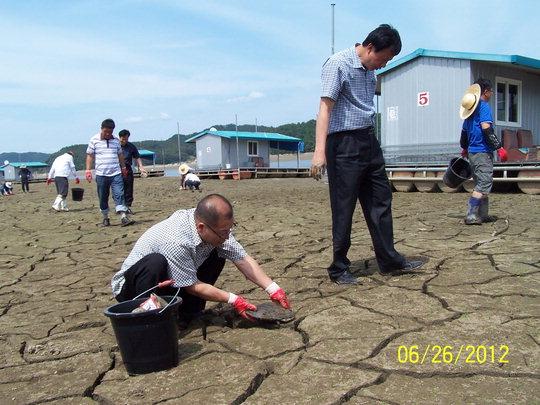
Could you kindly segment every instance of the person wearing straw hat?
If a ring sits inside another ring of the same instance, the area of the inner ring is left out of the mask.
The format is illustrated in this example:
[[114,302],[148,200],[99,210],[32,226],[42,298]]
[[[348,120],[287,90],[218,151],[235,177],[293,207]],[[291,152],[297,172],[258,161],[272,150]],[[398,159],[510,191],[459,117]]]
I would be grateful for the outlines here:
[[180,188],[185,190],[189,189],[193,192],[197,190],[201,192],[200,188],[201,182],[199,177],[193,173],[191,168],[185,164],[183,164],[179,167],[179,171],[181,175],[181,184]]
[[337,284],[357,284],[358,280],[350,272],[351,261],[347,257],[351,244],[351,232],[353,215],[359,200],[371,237],[379,270],[383,274],[396,275],[416,270],[423,265],[422,261],[408,260],[395,249],[393,236],[392,201],[392,190],[386,174],[383,154],[375,133],[375,113],[374,98],[376,86],[376,77],[374,71],[383,67],[401,51],[402,44],[398,31],[388,24],[382,24],[367,35],[363,42],[331,56],[324,64],[322,70],[322,89],[316,127],[316,143],[311,165],[311,175],[317,180],[321,179],[327,167],[332,219],[333,260],[328,269],[330,280]]
[[7,182],[4,183],[1,188],[1,194],[5,196],[9,195],[13,195],[13,187],[12,182],[7,181]]
[[181,190],[185,189],[184,186],[185,177],[189,171],[190,169],[190,167],[186,164],[184,163],[180,165],[178,169],[180,176],[180,188]]
[[51,166],[51,168],[48,174],[46,184],[49,185],[54,180],[57,192],[57,196],[52,206],[55,211],[69,211],[66,202],[69,187],[68,178],[72,175],[75,179],[75,183],[79,185],[80,181],[77,175],[73,159],[73,151],[67,151],[67,152],[55,158]]
[[494,132],[492,111],[489,102],[493,92],[491,81],[480,77],[466,91],[461,101],[460,110],[460,117],[464,120],[460,140],[460,145],[462,149],[462,156],[468,157],[471,167],[474,183],[474,188],[468,203],[468,209],[465,221],[466,225],[477,225],[495,220],[489,216],[489,201],[488,196],[493,186],[493,151],[496,150],[501,161],[507,161],[507,153]]
[[250,318],[245,310],[256,310],[255,306],[242,297],[214,286],[225,265],[225,260],[230,260],[246,278],[266,291],[270,299],[285,308],[291,308],[285,291],[274,282],[236,240],[233,234],[235,223],[232,205],[226,198],[218,194],[210,194],[202,199],[195,208],[177,211],[168,218],[149,228],[139,239],[117,273],[113,276],[111,284],[113,294],[119,302],[129,300],[150,289],[159,283],[171,279],[175,282],[173,286],[160,289],[160,295],[175,295],[179,292],[183,302],[179,308],[179,315],[182,322],[186,323],[202,314],[207,301],[222,302],[232,304],[238,314],[245,318]]

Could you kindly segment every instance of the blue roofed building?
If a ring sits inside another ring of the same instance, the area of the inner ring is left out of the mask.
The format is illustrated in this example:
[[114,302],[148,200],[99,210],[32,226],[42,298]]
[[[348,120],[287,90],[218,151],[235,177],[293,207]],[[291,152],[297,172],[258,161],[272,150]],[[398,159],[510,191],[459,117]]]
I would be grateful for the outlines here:
[[7,181],[19,180],[19,171],[22,166],[26,166],[31,172],[49,167],[46,163],[40,162],[8,162],[0,167],[0,177]]
[[430,50],[421,48],[397,60],[377,72],[380,99],[378,105],[381,115],[381,145],[389,162],[396,161],[443,160],[460,153],[459,140],[463,120],[459,116],[459,106],[465,90],[479,77],[489,79],[493,85],[494,94],[489,102],[493,112],[496,132],[500,138],[503,130],[520,131],[529,130],[532,134],[532,143],[536,145],[540,144],[540,60],[517,55],[504,55]]
[[196,150],[197,168],[207,170],[229,168],[270,167],[270,148],[298,153],[303,152],[304,145],[302,139],[277,133],[222,131],[212,128],[201,132],[186,140],[185,142],[196,142]]

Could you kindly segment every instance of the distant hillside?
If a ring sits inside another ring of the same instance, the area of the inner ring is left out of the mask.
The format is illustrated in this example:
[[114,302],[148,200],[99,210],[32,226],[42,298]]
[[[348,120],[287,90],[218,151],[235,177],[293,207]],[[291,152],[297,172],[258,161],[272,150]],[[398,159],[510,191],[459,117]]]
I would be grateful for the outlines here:
[[[78,170],[85,170],[85,164],[87,143],[67,146],[52,154],[30,152],[22,153],[0,153],[0,163],[5,160],[14,161],[41,161],[50,165],[56,157],[70,150],[74,151],[74,159],[75,165]],[[309,120],[311,121],[286,124],[276,127],[260,126],[256,127],[258,132],[272,132],[302,138],[305,144],[305,151],[309,152],[314,150],[315,138],[315,120]],[[140,149],[145,149],[150,150],[156,153],[156,164],[169,164],[178,162],[178,142],[176,134],[172,134],[168,139],[162,141],[154,140],[148,140],[133,143]],[[180,135],[182,161],[188,161],[195,158],[195,143],[185,143],[184,141],[197,133],[193,133],[188,135]],[[235,131],[235,124],[228,124],[226,125],[214,125],[215,129]],[[238,131],[255,131],[255,125],[242,125],[238,126]],[[145,165],[149,164],[149,160],[144,160]]]
[[32,152],[19,153],[13,152],[9,152],[5,153],[0,153],[0,164],[4,164],[5,159],[10,162],[29,162],[31,161],[46,162],[49,156],[50,155],[46,153]]

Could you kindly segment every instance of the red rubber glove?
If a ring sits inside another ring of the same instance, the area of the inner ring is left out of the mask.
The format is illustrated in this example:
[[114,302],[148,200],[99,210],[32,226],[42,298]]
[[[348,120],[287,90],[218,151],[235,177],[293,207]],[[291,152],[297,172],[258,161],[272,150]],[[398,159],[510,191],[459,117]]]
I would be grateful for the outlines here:
[[284,308],[286,309],[290,309],[290,304],[287,296],[285,292],[281,287],[277,291],[270,295],[270,299],[274,302],[280,305]]
[[507,151],[502,147],[497,150],[497,153],[499,157],[501,162],[504,162],[508,160]]
[[75,179],[75,184],[80,184],[80,180],[77,176]]
[[53,179],[51,178],[47,178],[46,183],[48,185],[50,185],[53,181]]
[[121,167],[121,172],[123,177],[125,178],[128,177],[128,171],[127,167],[123,167],[122,169]]
[[468,152],[467,149],[462,149],[461,154],[462,157],[465,158],[468,156]]
[[86,170],[85,175],[86,180],[90,183],[92,180],[92,175],[91,170]]
[[246,315],[246,310],[256,311],[256,306],[248,302],[247,300],[240,296],[238,296],[234,302],[233,304],[234,308],[239,315],[244,318],[249,320],[253,320],[253,318],[247,314]]

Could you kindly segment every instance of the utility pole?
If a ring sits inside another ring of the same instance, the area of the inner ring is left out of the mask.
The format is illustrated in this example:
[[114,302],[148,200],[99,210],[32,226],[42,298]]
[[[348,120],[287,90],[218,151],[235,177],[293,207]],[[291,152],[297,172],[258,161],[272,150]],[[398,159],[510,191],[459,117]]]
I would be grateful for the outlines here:
[[255,130],[256,134],[258,132],[258,128],[257,117],[255,119]]
[[334,52],[334,15],[335,3],[331,3],[331,7],[332,11],[331,16],[331,25],[332,29],[331,34],[331,53],[333,56]]
[[239,152],[239,148],[238,133],[237,114],[235,114],[235,119],[236,137],[236,149],[237,161],[238,175],[240,178],[240,171]]
[[178,155],[179,163],[180,165],[182,161],[181,158],[181,147],[180,138],[179,127],[179,123],[177,120],[177,133],[178,151]]

